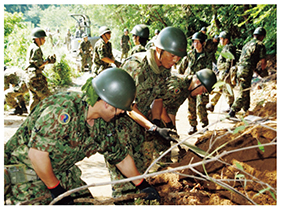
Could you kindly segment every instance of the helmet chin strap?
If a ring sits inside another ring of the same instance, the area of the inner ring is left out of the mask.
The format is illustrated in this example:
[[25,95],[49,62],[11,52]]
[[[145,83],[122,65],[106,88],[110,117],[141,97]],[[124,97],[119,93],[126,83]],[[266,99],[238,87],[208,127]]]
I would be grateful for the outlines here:
[[159,57],[159,61],[162,66],[162,60],[161,62],[162,58],[162,55],[164,51],[164,50],[161,49],[160,56]]
[[195,97],[197,96],[191,96],[191,93],[195,90],[203,85],[202,83],[200,84],[194,88],[190,91],[190,96],[194,98]]

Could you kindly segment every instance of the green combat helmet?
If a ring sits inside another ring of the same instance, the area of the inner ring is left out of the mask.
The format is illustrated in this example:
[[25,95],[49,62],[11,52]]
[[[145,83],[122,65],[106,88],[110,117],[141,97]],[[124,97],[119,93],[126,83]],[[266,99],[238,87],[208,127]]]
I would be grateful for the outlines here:
[[110,31],[109,27],[105,26],[101,26],[99,29],[99,35],[100,37],[106,33],[111,33],[111,29]]
[[222,31],[219,35],[219,38],[224,38],[230,40],[230,33],[226,31]]
[[46,37],[47,36],[45,31],[43,29],[39,28],[35,28],[32,30],[31,37],[32,35],[32,39]]
[[186,37],[182,30],[179,29],[174,27],[166,27],[160,32],[155,42],[155,46],[161,49],[169,52],[177,56],[182,57],[186,56],[187,54],[186,49],[187,51],[187,42]]
[[136,91],[135,83],[132,77],[125,71],[121,69],[117,68],[111,68],[101,72],[98,76],[93,79],[92,80],[92,85],[98,96],[103,100],[114,107],[124,110],[132,111],[132,103],[135,99]]
[[212,70],[205,68],[207,69],[202,69],[196,72],[196,75],[200,81],[202,85],[206,88],[209,93],[211,93],[212,90],[214,85],[217,81],[217,79],[215,74]]
[[134,27],[131,32],[134,35],[139,36],[139,37],[148,39],[149,37],[149,30],[148,26],[143,24],[141,24],[134,26]]
[[204,33],[200,32],[197,32],[193,34],[192,39],[193,40],[198,40],[202,43],[205,42],[205,41],[207,37]]
[[253,34],[253,35],[257,35],[264,36],[265,38],[266,34],[266,30],[262,27],[257,27],[259,28],[256,28]]

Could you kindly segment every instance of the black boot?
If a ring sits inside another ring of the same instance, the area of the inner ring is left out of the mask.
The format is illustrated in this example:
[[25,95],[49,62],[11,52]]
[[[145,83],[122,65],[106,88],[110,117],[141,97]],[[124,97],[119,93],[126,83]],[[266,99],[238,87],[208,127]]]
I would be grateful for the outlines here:
[[22,108],[23,113],[28,113],[26,106],[24,101],[20,102],[21,110]]
[[13,112],[8,115],[22,115],[23,113],[22,109],[18,106],[17,106],[14,111],[15,112]]
[[191,135],[196,132],[197,132],[197,130],[196,126],[192,126],[188,132],[189,135]]

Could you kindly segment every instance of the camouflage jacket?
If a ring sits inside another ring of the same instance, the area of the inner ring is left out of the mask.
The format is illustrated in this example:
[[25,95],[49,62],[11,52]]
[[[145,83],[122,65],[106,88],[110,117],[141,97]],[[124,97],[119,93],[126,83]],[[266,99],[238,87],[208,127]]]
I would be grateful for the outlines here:
[[130,39],[128,35],[122,35],[121,40],[122,45],[121,46],[123,50],[127,52],[128,50],[129,52],[129,44],[128,44]]
[[203,51],[203,54],[202,52],[196,60],[196,50],[194,49],[188,52],[187,56],[184,57],[181,62],[179,66],[178,71],[180,74],[184,74],[189,75],[194,74],[198,71],[202,69],[207,68],[212,69],[212,61],[211,57],[209,57],[207,53]]
[[160,98],[166,93],[166,78],[170,76],[171,73],[170,70],[162,67],[161,74],[156,74],[152,69],[147,58],[149,51],[137,53],[126,59],[122,66],[122,69],[125,69],[134,79],[136,83],[136,95],[135,102],[139,110],[147,117],[147,114],[150,109],[150,106],[155,99]]
[[257,64],[261,59],[265,58],[266,54],[266,49],[264,44],[260,41],[255,38],[252,39],[252,40],[247,43],[243,46],[239,61],[239,65],[242,66],[251,68],[255,68]]
[[10,88],[10,84],[13,87],[14,91],[18,91],[21,86],[21,85],[25,83],[26,76],[24,71],[20,69],[16,69],[16,70],[12,68],[8,68],[5,72],[4,70],[4,91]]
[[103,39],[101,37],[96,43],[94,49],[94,62],[97,66],[101,66],[102,65],[107,68],[110,64],[105,62],[101,60],[102,58],[107,57],[113,59],[112,46],[111,42],[105,43]]
[[139,52],[145,52],[146,51],[145,47],[140,44],[135,46],[134,46],[131,51],[130,54],[131,55],[132,55]]
[[221,54],[219,56],[217,62],[217,67],[219,71],[224,71],[225,73],[225,71],[229,72],[229,71],[231,67],[231,66],[235,66],[236,62],[236,47],[231,44],[233,43],[229,43],[225,45],[222,50],[221,53],[229,51],[230,52],[234,55],[235,59],[232,60],[224,58]]
[[43,57],[43,53],[41,49],[36,43],[32,43],[29,48],[27,54],[27,68],[34,68],[39,69],[41,65],[42,65],[44,61]]
[[128,154],[127,149],[121,145],[114,130],[114,123],[108,123],[100,118],[96,119],[93,127],[89,126],[86,120],[87,118],[88,105],[86,101],[86,96],[76,92],[66,92],[53,95],[47,98],[36,106],[14,135],[10,139],[5,146],[5,165],[20,163],[24,163],[27,167],[32,168],[31,162],[28,157],[28,149],[32,147],[39,150],[49,152],[49,156],[52,163],[54,173],[57,174],[68,169],[73,166],[76,162],[80,161],[85,157],[89,157],[97,152],[101,153],[109,163],[116,164],[122,161]]
[[88,39],[85,43],[84,39],[80,44],[79,47],[79,51],[81,49],[82,50],[84,54],[90,54],[91,51],[90,50],[92,46],[89,40]]

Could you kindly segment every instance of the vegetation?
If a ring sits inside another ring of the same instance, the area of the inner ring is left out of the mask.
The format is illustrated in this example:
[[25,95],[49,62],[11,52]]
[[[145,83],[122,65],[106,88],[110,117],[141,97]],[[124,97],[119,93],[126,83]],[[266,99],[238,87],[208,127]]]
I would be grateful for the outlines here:
[[202,5],[198,4],[194,5],[182,4],[139,4],[109,4],[105,5],[99,4],[77,4],[73,5],[69,4],[59,5],[38,4],[29,5],[25,4],[15,5],[4,5],[4,64],[10,66],[17,66],[24,68],[27,47],[30,43],[30,33],[33,27],[49,28],[53,33],[58,27],[63,37],[69,27],[73,35],[76,23],[69,15],[75,13],[85,14],[90,16],[92,36],[97,36],[99,27],[105,25],[111,28],[112,32],[112,36],[111,41],[115,49],[120,50],[120,40],[124,28],[132,29],[137,24],[143,23],[148,25],[150,29],[150,36],[153,37],[155,29],[162,29],[168,26],[174,26],[182,29],[189,39],[189,45],[191,45],[190,37],[204,26],[207,26],[207,32],[210,37],[224,30],[229,30],[234,44],[239,50],[250,39],[255,28],[262,25],[267,31],[267,35],[264,41],[268,54],[276,54],[277,32],[277,4],[241,5],[230,4],[224,5]]

